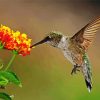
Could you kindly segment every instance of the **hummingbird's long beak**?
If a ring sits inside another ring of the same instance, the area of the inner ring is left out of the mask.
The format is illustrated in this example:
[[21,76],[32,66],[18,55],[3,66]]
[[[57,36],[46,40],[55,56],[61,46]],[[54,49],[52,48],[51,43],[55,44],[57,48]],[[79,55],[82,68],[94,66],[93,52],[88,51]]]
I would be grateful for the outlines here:
[[46,37],[42,40],[32,45],[30,48],[34,48],[36,46],[44,43],[50,40],[49,36]]

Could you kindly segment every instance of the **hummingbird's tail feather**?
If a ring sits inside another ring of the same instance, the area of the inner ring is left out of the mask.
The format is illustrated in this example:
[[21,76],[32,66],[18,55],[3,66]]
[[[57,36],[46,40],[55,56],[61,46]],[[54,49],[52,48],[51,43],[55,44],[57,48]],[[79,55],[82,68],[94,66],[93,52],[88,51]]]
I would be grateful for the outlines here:
[[86,85],[89,92],[91,92],[92,86],[91,82],[88,82],[85,78]]
[[92,75],[91,68],[88,56],[86,55],[88,54],[84,54],[83,59],[84,60],[82,68],[83,75],[85,79],[86,85],[87,87],[89,92],[91,92],[92,86]]

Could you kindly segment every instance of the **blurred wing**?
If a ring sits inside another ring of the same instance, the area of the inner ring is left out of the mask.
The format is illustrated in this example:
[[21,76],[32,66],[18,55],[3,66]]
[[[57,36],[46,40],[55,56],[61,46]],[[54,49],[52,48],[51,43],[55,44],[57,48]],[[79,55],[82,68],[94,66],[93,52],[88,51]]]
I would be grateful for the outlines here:
[[84,27],[71,38],[71,40],[75,43],[76,43],[80,46],[86,50],[91,43],[94,37],[94,36],[100,27],[100,17],[96,19],[91,22]]

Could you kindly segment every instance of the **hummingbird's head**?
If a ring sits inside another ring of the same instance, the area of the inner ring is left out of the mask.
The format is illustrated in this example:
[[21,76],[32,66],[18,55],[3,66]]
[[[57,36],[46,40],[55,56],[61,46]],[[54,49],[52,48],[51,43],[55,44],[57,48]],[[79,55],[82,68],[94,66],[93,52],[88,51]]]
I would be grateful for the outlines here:
[[59,43],[60,42],[63,35],[61,33],[53,31],[54,32],[51,32],[45,36],[42,40],[31,46],[31,48],[40,44],[46,43],[52,45],[53,47],[57,47]]

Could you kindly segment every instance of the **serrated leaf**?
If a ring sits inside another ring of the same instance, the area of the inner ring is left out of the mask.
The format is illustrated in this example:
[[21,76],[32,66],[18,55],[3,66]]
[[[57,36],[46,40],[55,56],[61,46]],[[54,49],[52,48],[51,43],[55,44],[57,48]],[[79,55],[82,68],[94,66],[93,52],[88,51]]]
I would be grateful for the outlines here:
[[3,92],[1,92],[0,95],[0,100],[12,100],[12,98],[7,94]]
[[21,87],[22,85],[21,86],[21,81],[20,80],[14,72],[8,71],[0,71],[0,79],[1,77],[1,76],[7,80],[9,80],[7,81],[15,84]]

